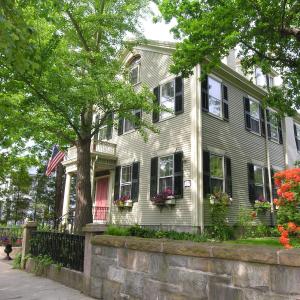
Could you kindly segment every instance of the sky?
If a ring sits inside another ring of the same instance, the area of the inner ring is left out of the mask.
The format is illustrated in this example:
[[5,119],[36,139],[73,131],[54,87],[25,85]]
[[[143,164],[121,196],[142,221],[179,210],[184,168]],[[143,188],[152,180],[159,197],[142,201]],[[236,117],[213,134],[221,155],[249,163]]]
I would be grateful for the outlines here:
[[[169,31],[174,23],[175,22],[171,22],[171,24],[166,24],[164,21],[154,24],[152,20],[152,16],[150,15],[146,17],[148,18],[143,19],[142,22],[143,29],[145,37],[148,39],[164,41],[175,41],[172,36],[172,35]],[[154,3],[151,3],[150,8],[155,15],[159,15],[159,11],[157,7]]]

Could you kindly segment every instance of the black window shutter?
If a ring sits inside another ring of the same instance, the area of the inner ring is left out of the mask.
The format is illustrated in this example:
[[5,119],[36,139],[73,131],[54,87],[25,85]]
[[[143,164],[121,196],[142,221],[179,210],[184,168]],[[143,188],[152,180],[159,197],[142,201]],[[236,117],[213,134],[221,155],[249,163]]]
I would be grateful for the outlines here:
[[[270,113],[268,109],[266,109],[267,121],[267,129],[268,139],[271,139],[271,132],[270,117]],[[263,128],[262,129],[263,131]]]
[[174,195],[178,197],[178,198],[182,198],[183,196],[183,152],[175,152],[174,157]]
[[136,117],[135,123],[135,127],[134,125],[135,129],[141,128],[140,127],[140,121],[142,117],[142,110],[139,110],[135,112],[135,119]]
[[279,139],[279,143],[282,144],[283,144],[283,139],[282,126],[282,122],[281,118],[278,118],[278,125]]
[[106,134],[106,139],[108,140],[112,138],[113,122],[113,113],[109,113],[107,117],[108,121],[107,129]]
[[223,158],[225,159],[225,192],[232,197],[232,172],[231,163],[231,159],[227,157]]
[[264,168],[264,186],[265,190],[266,200],[270,202],[270,190],[269,181],[268,168]]
[[139,175],[140,163],[138,162],[134,162],[132,165],[132,178],[131,195],[131,200],[135,202],[138,201],[139,189]]
[[222,85],[223,101],[222,100],[223,108],[223,116],[224,120],[228,121],[229,119],[229,112],[228,95],[228,91],[227,86],[223,85]]
[[250,203],[254,204],[255,200],[255,186],[254,169],[254,165],[249,163],[247,164],[248,170],[248,185],[249,199]]
[[118,165],[115,169],[115,176],[114,193],[114,200],[118,200],[119,199],[120,183],[120,175],[121,167],[119,166]]
[[296,145],[298,152],[300,149],[300,142],[297,138],[297,128],[295,123],[294,126],[294,133]]
[[201,91],[202,105],[202,109],[203,111],[208,112],[209,110],[208,92],[208,78],[209,77],[205,76],[201,83]]
[[184,109],[184,100],[183,83],[183,78],[181,77],[176,77],[175,80],[175,115],[182,113],[183,113]]
[[203,151],[203,196],[206,197],[208,193],[209,195],[211,192],[210,175],[210,153],[207,151]]
[[261,132],[261,136],[266,136],[265,127],[265,119],[264,110],[261,104],[259,105],[260,109],[260,116]]
[[[160,86],[158,86],[154,88],[153,92],[155,96],[155,98],[154,103],[159,106],[160,104]],[[153,111],[152,118],[153,123],[155,123],[159,121],[159,112],[157,111]]]
[[251,130],[251,125],[250,108],[250,102],[249,98],[245,97],[243,98],[244,102],[244,107],[245,123],[245,127],[247,130]]
[[275,170],[273,169],[271,169],[271,177],[272,189],[272,193],[273,199],[276,198],[277,194],[277,189],[275,185],[274,174],[275,176]]
[[118,134],[119,136],[123,134],[123,130],[124,118],[119,118],[118,129]]
[[156,196],[157,194],[157,190],[158,172],[158,157],[153,157],[155,158],[151,158],[151,163],[150,180],[150,196],[151,198]]

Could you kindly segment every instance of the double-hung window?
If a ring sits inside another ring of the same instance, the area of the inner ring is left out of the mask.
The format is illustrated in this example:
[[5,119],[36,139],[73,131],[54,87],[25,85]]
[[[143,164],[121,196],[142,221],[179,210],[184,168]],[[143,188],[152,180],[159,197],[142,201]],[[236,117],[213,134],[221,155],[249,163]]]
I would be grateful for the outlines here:
[[255,195],[255,200],[260,200],[265,199],[265,197],[264,190],[265,192],[264,183],[264,168],[259,166],[254,165],[254,177]]
[[213,78],[209,77],[208,78],[208,90],[209,108],[209,112],[219,117],[222,117],[222,87],[221,82],[218,81]]
[[267,110],[267,119],[268,131],[268,135],[269,139],[274,141],[279,142],[280,137],[279,134],[279,121],[276,112],[270,109],[270,108],[268,109]]
[[219,155],[216,155],[211,153],[210,156],[210,169],[211,191],[214,192],[224,191],[225,187],[224,180],[225,176],[224,175],[224,157]]
[[173,193],[174,177],[174,159],[173,155],[169,155],[171,156],[167,156],[159,158],[159,193],[164,192],[170,189]]
[[298,151],[300,151],[300,125],[295,123],[294,124],[294,133],[296,145]]
[[130,71],[129,76],[130,82],[133,86],[134,85],[140,82],[140,57],[137,57],[131,62],[130,67]]
[[160,120],[165,119],[174,115],[175,105],[175,80],[172,80],[160,86],[160,92],[161,94],[160,99],[160,103],[163,109],[166,109],[166,111],[161,111],[160,116]]
[[260,127],[260,106],[259,102],[250,99],[250,117],[251,127],[252,131],[259,133],[260,133],[261,128]]
[[132,178],[132,165],[128,165],[130,166],[122,166],[121,171],[120,190],[120,196],[127,196],[129,200],[131,198],[131,194]]
[[263,110],[259,101],[245,97],[244,98],[244,105],[245,121],[245,125],[246,129],[253,132],[264,136],[265,134],[265,123]]
[[131,112],[134,116],[136,122],[133,122],[135,121],[124,118],[120,118],[119,120],[118,135],[122,135],[122,134],[133,130],[139,126],[138,119],[141,119],[142,111],[141,109],[135,109],[137,110],[132,110]]

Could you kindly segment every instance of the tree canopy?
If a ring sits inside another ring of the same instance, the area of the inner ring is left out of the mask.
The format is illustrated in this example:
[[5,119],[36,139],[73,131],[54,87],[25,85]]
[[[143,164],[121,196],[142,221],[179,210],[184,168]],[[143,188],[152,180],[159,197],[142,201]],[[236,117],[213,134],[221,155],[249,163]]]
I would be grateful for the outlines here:
[[255,66],[260,67],[266,75],[273,69],[281,74],[283,78],[283,84],[281,89],[275,88],[271,89],[268,98],[269,102],[284,111],[291,113],[291,108],[300,108],[300,13],[300,2],[296,0],[253,0],[249,1],[237,0],[216,1],[206,0],[201,1],[195,0],[181,0],[177,1],[167,0],[160,0],[160,11],[167,22],[175,18],[177,22],[172,29],[175,38],[183,40],[177,44],[172,71],[176,73],[180,72],[186,76],[191,74],[193,66],[207,62],[203,66],[205,72],[220,64],[221,59],[228,54],[231,49],[237,47],[243,68],[248,71],[253,70]]

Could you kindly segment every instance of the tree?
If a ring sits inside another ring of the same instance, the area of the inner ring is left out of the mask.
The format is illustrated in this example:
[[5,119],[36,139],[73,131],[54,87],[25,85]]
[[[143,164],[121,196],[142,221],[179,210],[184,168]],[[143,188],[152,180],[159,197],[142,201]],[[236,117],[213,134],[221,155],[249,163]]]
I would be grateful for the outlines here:
[[268,99],[271,105],[275,105],[284,112],[292,113],[292,108],[300,108],[300,25],[300,2],[296,0],[264,0],[260,1],[256,0],[249,1],[237,0],[215,1],[181,0],[177,1],[167,0],[160,0],[160,10],[165,20],[169,22],[174,17],[178,23],[172,28],[175,37],[182,40],[177,46],[173,57],[174,61],[172,68],[173,73],[182,73],[185,77],[192,73],[192,68],[199,63],[204,67],[204,73],[219,65],[222,57],[226,56],[232,48],[238,47],[242,65],[245,70],[253,71],[253,67],[261,67],[264,74],[268,74],[272,68],[278,71],[283,77],[283,88],[272,88],[269,92]]
[[[139,35],[139,18],[148,4],[148,0],[99,0],[72,1],[48,0],[46,1],[1,1],[0,7],[1,36],[6,37],[0,42],[1,90],[3,101],[11,101],[12,95],[21,94],[20,106],[27,114],[27,123],[22,126],[39,129],[35,134],[39,136],[45,133],[62,145],[77,145],[77,195],[75,228],[78,232],[87,223],[92,222],[92,206],[90,172],[90,152],[91,140],[103,124],[115,126],[117,122],[111,114],[126,118],[137,125],[142,136],[146,137],[147,129],[154,130],[153,125],[131,114],[132,109],[142,109],[147,114],[160,108],[153,106],[151,92],[145,86],[137,93],[128,82],[128,73],[122,64],[121,49],[131,46],[125,40],[127,33]],[[97,110],[102,112],[97,122],[93,123],[93,114]]]

